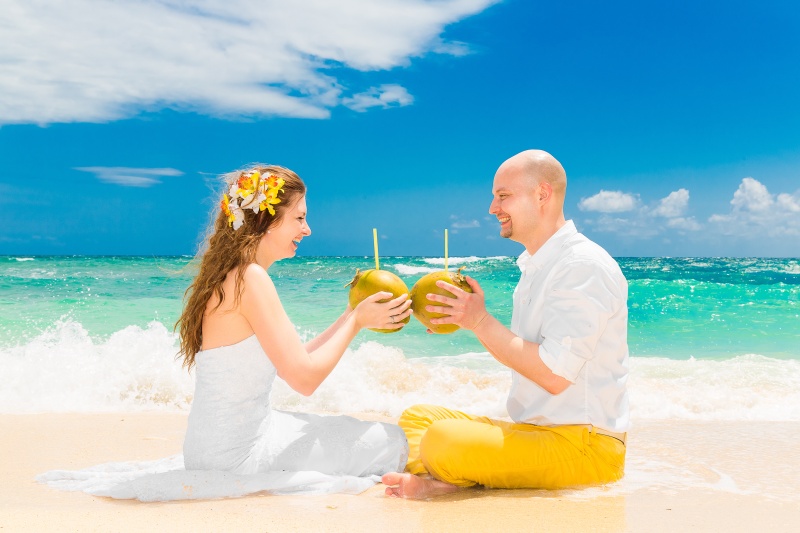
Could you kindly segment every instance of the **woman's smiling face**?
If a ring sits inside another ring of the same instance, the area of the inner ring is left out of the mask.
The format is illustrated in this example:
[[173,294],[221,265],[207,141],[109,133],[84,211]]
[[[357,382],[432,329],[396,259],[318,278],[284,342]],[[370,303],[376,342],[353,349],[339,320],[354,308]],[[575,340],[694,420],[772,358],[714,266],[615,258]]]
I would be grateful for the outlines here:
[[291,257],[295,255],[301,240],[305,237],[311,235],[311,230],[307,221],[307,209],[306,198],[303,196],[285,211],[281,220],[277,226],[273,226],[263,237],[263,242],[266,246],[273,261]]

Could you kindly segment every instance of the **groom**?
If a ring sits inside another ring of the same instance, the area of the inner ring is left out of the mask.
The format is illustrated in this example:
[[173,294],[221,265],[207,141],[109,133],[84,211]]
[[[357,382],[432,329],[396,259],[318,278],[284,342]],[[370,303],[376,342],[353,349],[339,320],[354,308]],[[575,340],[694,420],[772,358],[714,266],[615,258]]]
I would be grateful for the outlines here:
[[431,405],[416,405],[404,411],[399,422],[409,440],[410,454],[405,473],[390,473],[383,476],[387,496],[424,498],[479,484],[496,488],[559,488],[617,481],[623,476],[629,413],[628,402],[627,283],[616,262],[599,246],[577,232],[573,222],[565,220],[563,209],[567,177],[561,164],[547,152],[529,149],[505,161],[495,174],[490,210],[500,223],[500,235],[522,244],[526,248],[517,261],[522,274],[513,295],[513,316],[510,330],[486,311],[482,289],[474,279],[468,278],[473,294],[439,281],[454,297],[427,295],[440,305],[429,305],[426,310],[450,315],[431,321],[436,324],[454,324],[472,331],[493,357],[512,370],[512,384],[506,407],[513,422],[499,421]]

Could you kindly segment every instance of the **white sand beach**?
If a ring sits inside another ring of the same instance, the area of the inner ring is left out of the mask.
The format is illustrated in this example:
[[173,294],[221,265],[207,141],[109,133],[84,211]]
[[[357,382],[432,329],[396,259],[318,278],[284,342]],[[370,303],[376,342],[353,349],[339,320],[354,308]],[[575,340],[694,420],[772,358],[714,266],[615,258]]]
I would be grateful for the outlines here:
[[121,501],[52,489],[35,481],[35,476],[50,469],[78,469],[109,461],[148,460],[180,453],[186,424],[186,414],[131,413],[75,414],[0,415],[0,455],[3,459],[3,475],[0,479],[0,529],[4,531],[417,531],[629,531],[641,532],[704,531],[797,531],[800,526],[800,452],[797,445],[800,423],[690,422],[641,422],[630,434],[627,478],[615,486],[570,491],[498,490],[475,489],[426,501],[410,501],[384,497],[382,484],[359,495],[291,496],[258,495],[236,499],[151,503]]

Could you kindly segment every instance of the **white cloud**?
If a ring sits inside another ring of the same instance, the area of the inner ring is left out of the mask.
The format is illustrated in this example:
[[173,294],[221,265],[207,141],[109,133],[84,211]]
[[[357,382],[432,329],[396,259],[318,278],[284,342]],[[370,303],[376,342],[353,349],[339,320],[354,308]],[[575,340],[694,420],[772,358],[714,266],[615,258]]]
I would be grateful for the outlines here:
[[672,192],[666,197],[661,199],[657,207],[652,212],[653,215],[668,218],[679,217],[685,213],[688,207],[689,199],[689,190],[682,188],[677,191]]
[[161,183],[160,177],[171,176],[179,176],[184,174],[182,171],[171,168],[141,168],[119,167],[77,167],[76,170],[92,173],[100,180],[105,182],[124,186],[135,187],[149,187]]
[[482,227],[481,224],[477,219],[462,219],[461,216],[453,214],[449,216],[451,223],[450,221],[449,229],[450,233],[454,235],[458,234],[462,230],[470,230]]
[[627,217],[614,216],[609,214],[603,213],[598,218],[585,220],[595,231],[640,239],[647,239],[657,236],[661,229],[659,226],[651,223],[639,214]]
[[596,231],[640,239],[649,239],[664,233],[668,230],[676,230],[680,233],[699,230],[703,227],[692,217],[684,216],[688,210],[690,195],[687,189],[681,188],[658,201],[655,206],[640,206],[639,195],[617,191],[601,191],[596,195],[582,199],[578,206],[582,211],[593,211],[602,213],[597,218],[586,220]]
[[742,237],[781,236],[800,236],[800,193],[791,194],[783,193],[776,195],[771,194],[765,185],[751,177],[745,177],[735,192],[730,203],[732,207],[730,212],[725,214],[714,214],[708,219],[723,234]]
[[690,235],[695,242],[704,242],[718,246],[722,236],[730,243],[749,241],[757,244],[760,250],[781,250],[780,254],[796,254],[800,235],[800,192],[772,194],[763,183],[751,177],[746,177],[741,181],[731,200],[729,212],[713,214],[707,218],[706,224],[689,215],[690,192],[686,189],[680,188],[649,206],[644,206],[624,212],[612,212],[607,210],[615,206],[624,206],[621,198],[638,199],[638,195],[604,191],[580,202],[594,201],[590,206],[595,211],[601,211],[598,215],[581,221],[594,231],[640,241],[661,237],[666,242],[676,233],[685,236]]
[[609,191],[601,190],[600,192],[590,197],[581,199],[578,205],[579,209],[583,211],[594,211],[604,213],[617,213],[631,211],[637,207],[638,203],[638,197],[630,194],[619,191]]
[[[464,43],[444,41],[440,36],[446,26],[483,10],[498,0],[362,0],[196,0],[142,0],[45,2],[41,0],[6,0],[0,24],[0,124],[75,122],[102,122],[133,116],[142,111],[168,108],[197,111],[218,116],[279,116],[323,118],[345,99],[357,106],[370,102],[383,107],[410,103],[411,96],[400,85],[388,84],[391,89],[352,97],[336,77],[338,67],[362,71],[385,70],[408,65],[411,59],[431,52],[462,56],[468,49]],[[381,104],[364,98],[371,95]]]
[[699,231],[703,226],[693,217],[685,217],[689,205],[690,195],[689,190],[682,188],[672,192],[666,197],[660,199],[656,207],[651,210],[648,214],[657,217],[665,218],[667,227],[681,231]]
[[365,92],[357,94],[350,98],[343,99],[342,103],[349,108],[359,112],[363,112],[372,107],[379,107],[384,108],[405,106],[413,103],[413,96],[402,86],[391,84],[386,84],[378,87],[374,87]]
[[464,229],[477,228],[481,226],[478,220],[474,220],[466,221],[457,220],[451,224],[451,228],[460,229]]
[[694,217],[675,217],[667,220],[667,225],[671,228],[688,231],[697,231],[702,229],[702,225],[696,221]]
[[796,196],[791,195],[786,193],[781,193],[777,195],[777,200],[776,204],[779,209],[789,213],[796,213],[800,212],[800,195]]
[[764,185],[758,181],[750,177],[745,177],[735,193],[731,203],[735,210],[742,210],[756,212],[762,212],[768,210],[774,203],[772,196]]

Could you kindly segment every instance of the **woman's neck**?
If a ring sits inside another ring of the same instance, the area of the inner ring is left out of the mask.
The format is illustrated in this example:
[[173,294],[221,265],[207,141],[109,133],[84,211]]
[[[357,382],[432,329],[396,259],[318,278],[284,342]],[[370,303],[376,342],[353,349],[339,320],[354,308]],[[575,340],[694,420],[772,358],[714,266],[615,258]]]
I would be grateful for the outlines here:
[[264,246],[260,245],[257,249],[255,259],[257,264],[266,270],[268,270],[275,261],[275,259],[271,257]]

